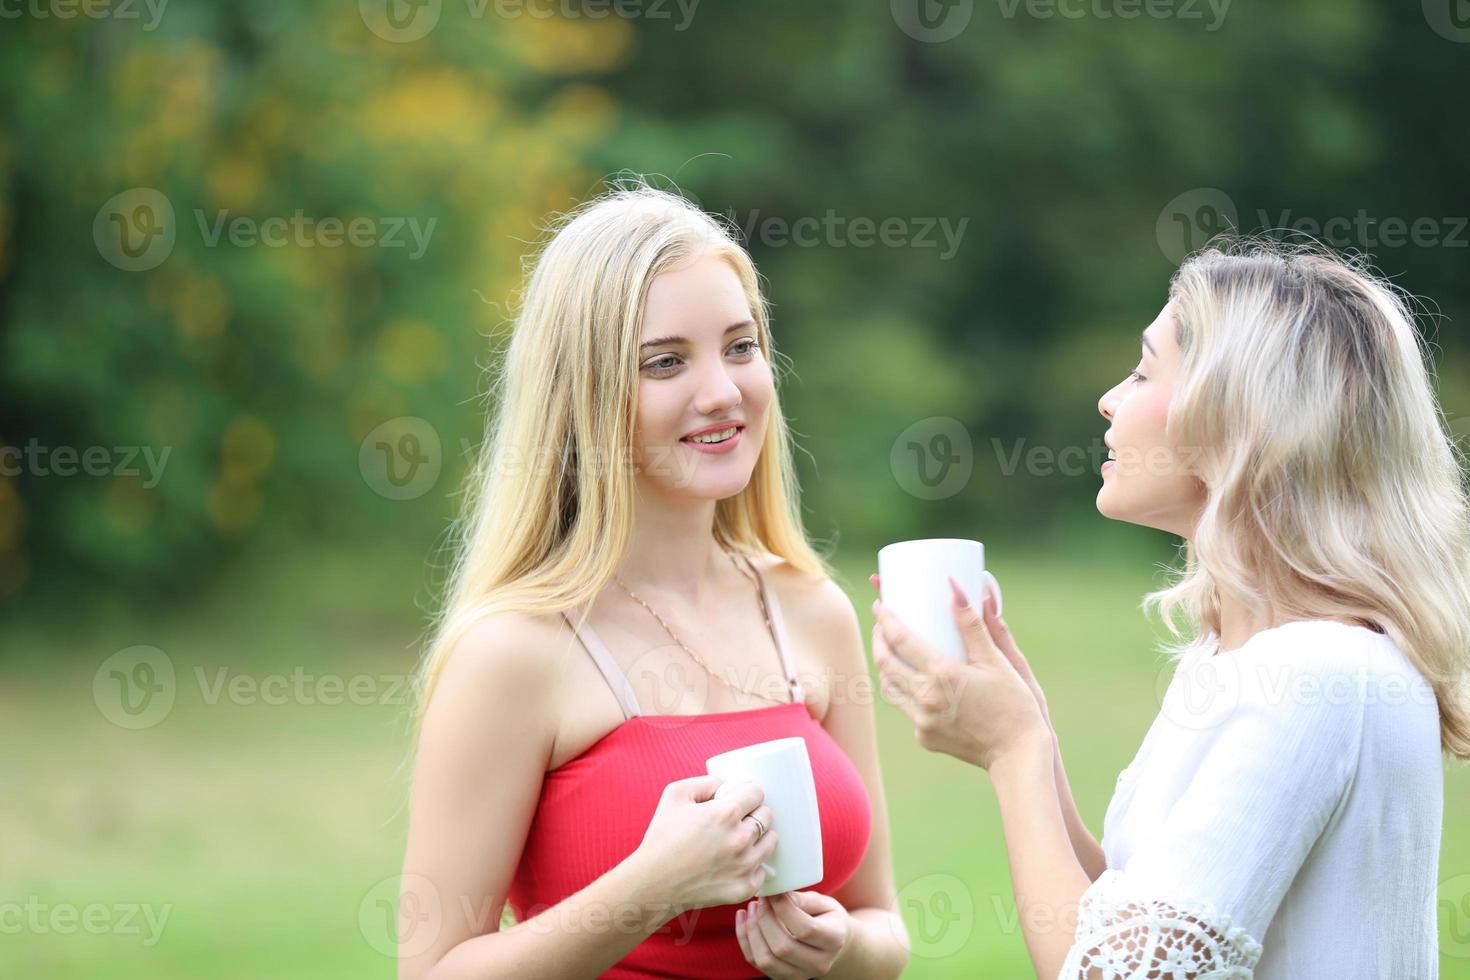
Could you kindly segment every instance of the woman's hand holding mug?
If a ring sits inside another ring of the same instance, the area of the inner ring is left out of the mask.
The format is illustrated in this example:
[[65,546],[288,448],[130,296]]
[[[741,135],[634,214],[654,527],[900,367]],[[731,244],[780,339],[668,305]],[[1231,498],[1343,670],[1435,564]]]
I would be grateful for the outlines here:
[[951,578],[951,609],[965,646],[967,662],[957,662],[915,636],[879,601],[874,602],[873,656],[882,678],[884,694],[914,721],[918,743],[926,749],[943,752],[986,769],[1015,752],[1054,746],[1044,694],[996,611],[993,596],[986,594],[983,612],[976,610]]
[[758,785],[747,783],[734,784],[715,798],[723,780],[709,775],[674,781],[666,786],[636,854],[663,888],[668,902],[681,909],[700,908],[744,902],[754,897],[766,879],[765,865],[779,843],[770,808],[763,805],[764,793]]
[[[1031,691],[1046,722],[1049,731],[1055,736],[1050,719],[1048,703],[1044,691],[1035,677],[1027,659],[1019,648],[1003,617],[988,600],[985,605],[984,624],[995,645],[1007,658]],[[881,589],[881,580],[878,574],[869,575],[869,582],[877,592]]]

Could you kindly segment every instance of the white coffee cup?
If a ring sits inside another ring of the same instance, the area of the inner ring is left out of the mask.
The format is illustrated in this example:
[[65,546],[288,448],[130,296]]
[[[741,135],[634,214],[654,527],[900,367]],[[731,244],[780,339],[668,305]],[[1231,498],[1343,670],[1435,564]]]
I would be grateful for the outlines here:
[[706,762],[707,772],[723,780],[715,795],[716,799],[739,783],[749,782],[760,786],[764,793],[764,803],[772,812],[772,827],[779,834],[778,843],[765,868],[767,876],[757,895],[770,896],[815,885],[824,878],[821,825],[814,779],[805,739],[798,736],[757,743],[711,757]]
[[952,612],[952,591],[946,579],[952,577],[975,609],[980,612],[987,587],[994,593],[998,614],[1003,606],[998,580],[985,567],[984,544],[966,539],[936,538],[896,542],[883,547],[878,553],[881,598],[884,605],[915,635],[953,659],[966,662],[967,654]]

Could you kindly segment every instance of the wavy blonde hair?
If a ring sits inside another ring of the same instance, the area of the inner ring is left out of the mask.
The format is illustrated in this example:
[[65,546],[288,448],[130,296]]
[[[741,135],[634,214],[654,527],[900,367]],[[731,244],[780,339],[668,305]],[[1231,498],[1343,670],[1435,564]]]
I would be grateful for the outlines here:
[[[614,182],[607,193],[562,216],[530,270],[501,369],[490,385],[487,436],[467,481],[445,597],[415,678],[417,730],[450,650],[472,625],[495,612],[554,614],[588,603],[610,580],[627,552],[634,512],[635,474],[632,464],[638,382],[638,355],[647,293],[656,276],[701,256],[718,255],[736,272],[757,325],[758,341],[776,366],[767,306],[754,265],[729,228],[678,195],[653,188],[640,179]],[[791,437],[776,395],[772,398],[766,432],[748,485],[739,493],[716,503],[714,538],[737,552],[775,554],[802,571],[826,577],[830,568],[811,546],[801,523]]]
[[1356,258],[1338,256],[1320,247],[1235,238],[1212,244],[1184,261],[1171,282],[1183,368],[1172,398],[1168,426],[1177,445],[1199,447],[1195,471],[1206,488],[1202,515],[1185,550],[1184,566],[1171,586],[1145,597],[1179,639],[1181,619],[1195,638],[1173,650],[1217,641],[1222,590],[1240,598],[1258,615],[1270,609],[1284,620],[1348,617],[1378,625],[1395,641],[1433,689],[1439,706],[1442,749],[1461,760],[1470,759],[1470,715],[1464,695],[1470,668],[1470,518],[1461,453],[1438,407],[1410,299]]

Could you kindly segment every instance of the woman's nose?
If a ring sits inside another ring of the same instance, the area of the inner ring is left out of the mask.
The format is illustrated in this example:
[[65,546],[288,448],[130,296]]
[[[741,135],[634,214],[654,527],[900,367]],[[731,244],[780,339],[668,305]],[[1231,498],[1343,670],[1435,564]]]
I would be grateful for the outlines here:
[[701,385],[694,407],[702,414],[712,414],[738,406],[742,399],[740,389],[722,366],[709,370],[701,381]]
[[1115,385],[1101,396],[1098,402],[1098,409],[1101,415],[1107,420],[1111,422],[1113,417],[1113,406],[1115,397],[1119,387]]

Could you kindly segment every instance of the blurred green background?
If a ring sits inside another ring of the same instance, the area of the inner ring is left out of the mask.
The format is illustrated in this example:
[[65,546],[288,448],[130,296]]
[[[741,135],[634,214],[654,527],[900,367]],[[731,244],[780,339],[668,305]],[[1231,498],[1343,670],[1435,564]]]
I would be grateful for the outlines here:
[[[1457,434],[1469,412],[1469,153],[1460,101],[1470,77],[1470,19],[1462,1],[1303,0],[1287,7],[1253,0],[895,0],[842,6],[697,0],[372,0],[326,3],[23,0],[0,12],[0,372],[0,905],[0,976],[391,977],[383,911],[402,857],[405,735],[402,686],[440,579],[459,480],[481,433],[483,373],[506,336],[508,303],[548,215],[593,195],[614,173],[652,174],[738,225],[767,281],[811,532],[828,545],[867,626],[867,576],[878,544],[925,534],[983,537],[1006,591],[1009,618],[1050,696],[1079,803],[1096,834],[1114,782],[1153,717],[1168,672],[1138,602],[1176,552],[1164,535],[1103,521],[1092,507],[1102,449],[1097,397],[1129,370],[1181,255],[1224,228],[1309,235],[1361,252],[1424,302],[1443,406]],[[877,707],[914,977],[1030,975],[986,777],[918,750],[900,713]],[[1470,977],[1470,776],[1448,769],[1440,900],[1442,977]],[[170,690],[139,713],[111,693],[114,672]]]

